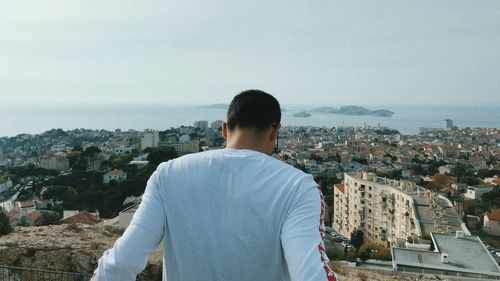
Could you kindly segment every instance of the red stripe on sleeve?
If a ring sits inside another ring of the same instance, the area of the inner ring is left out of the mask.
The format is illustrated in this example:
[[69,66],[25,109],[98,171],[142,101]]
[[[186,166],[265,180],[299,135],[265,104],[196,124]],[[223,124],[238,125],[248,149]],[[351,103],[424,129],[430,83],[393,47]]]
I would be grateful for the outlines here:
[[320,222],[319,230],[321,238],[321,241],[319,245],[318,244],[318,249],[320,253],[321,258],[321,262],[324,264],[324,268],[326,275],[328,281],[337,281],[333,270],[330,268],[328,263],[329,261],[328,257],[327,257],[323,242],[323,238],[325,233],[324,222],[324,216],[327,209],[327,206],[322,193],[319,184],[317,187],[321,199],[321,203]]

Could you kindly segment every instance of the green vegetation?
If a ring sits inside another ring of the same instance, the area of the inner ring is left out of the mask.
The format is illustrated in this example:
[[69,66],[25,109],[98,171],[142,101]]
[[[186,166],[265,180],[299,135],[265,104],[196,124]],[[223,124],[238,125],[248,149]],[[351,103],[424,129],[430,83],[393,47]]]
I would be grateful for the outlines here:
[[1,176],[0,174],[0,179],[5,177],[5,179],[10,177],[13,182],[17,183],[20,178],[31,176],[54,176],[58,174],[58,171],[54,170],[50,170],[37,167],[33,165],[29,165],[27,166],[21,166],[11,167],[6,170]]
[[5,213],[1,211],[0,212],[0,236],[9,234],[10,233],[14,230],[12,228],[10,225],[9,219]]
[[356,250],[357,253],[362,245],[363,245],[364,241],[364,233],[363,231],[358,229],[358,230],[352,232],[351,234],[350,241],[351,239],[351,244]]
[[[178,157],[174,148],[166,148],[164,149],[154,149],[150,150],[148,159],[150,163],[142,169],[138,169],[132,165],[126,165],[131,157],[131,155],[127,154],[110,159],[106,164],[109,169],[118,168],[127,172],[127,180],[122,182],[111,182],[108,186],[102,183],[103,172],[80,170],[74,170],[71,174],[57,177],[45,183],[47,187],[43,194],[39,194],[45,199],[50,198],[63,203],[58,207],[65,209],[87,210],[91,212],[98,210],[102,218],[111,218],[116,216],[123,207],[122,204],[126,197],[131,196],[138,196],[143,193],[148,179],[160,163]],[[95,157],[99,150],[91,147],[87,149],[80,155],[78,163],[80,163],[82,168],[89,158]],[[26,199],[30,198],[32,193],[22,194]]]

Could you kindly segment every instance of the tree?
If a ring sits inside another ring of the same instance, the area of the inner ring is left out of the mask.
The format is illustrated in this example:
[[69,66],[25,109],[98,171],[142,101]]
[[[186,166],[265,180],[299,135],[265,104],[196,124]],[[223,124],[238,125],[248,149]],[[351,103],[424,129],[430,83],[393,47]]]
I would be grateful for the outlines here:
[[357,252],[362,245],[363,245],[364,241],[364,233],[363,231],[358,229],[358,230],[353,231],[351,234],[351,245],[353,245],[356,249]]
[[12,232],[12,226],[11,228],[9,219],[6,214],[2,211],[0,211],[0,236],[5,235],[6,235]]
[[451,170],[451,175],[458,177],[472,176],[473,174],[470,166],[465,164],[457,163]]
[[156,148],[151,151],[148,156],[147,159],[151,165],[157,166],[161,163],[172,159],[177,157],[178,155],[176,150],[172,147],[167,147],[165,148]]

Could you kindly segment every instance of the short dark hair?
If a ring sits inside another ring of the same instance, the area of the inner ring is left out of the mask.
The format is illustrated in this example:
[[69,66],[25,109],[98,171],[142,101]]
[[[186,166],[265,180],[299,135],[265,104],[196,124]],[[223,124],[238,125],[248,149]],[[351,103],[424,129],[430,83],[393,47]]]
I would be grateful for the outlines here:
[[238,127],[239,128],[253,128],[260,132],[264,131],[272,126],[280,124],[281,116],[281,111],[279,103],[272,95],[260,90],[246,90],[235,96],[231,102],[227,114],[227,123],[229,131],[231,131]]

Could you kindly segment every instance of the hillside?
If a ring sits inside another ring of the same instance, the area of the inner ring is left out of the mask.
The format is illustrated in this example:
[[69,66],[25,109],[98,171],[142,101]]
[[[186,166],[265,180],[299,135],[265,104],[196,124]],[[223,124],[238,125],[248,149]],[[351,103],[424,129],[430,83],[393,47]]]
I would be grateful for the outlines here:
[[[92,273],[96,266],[98,260],[105,250],[111,248],[114,242],[120,235],[118,229],[99,225],[68,224],[36,227],[18,227],[14,233],[0,237],[0,265],[4,265],[52,270],[87,273]],[[339,272],[342,281],[363,281],[367,280],[378,281],[395,280],[399,281],[432,280],[453,280],[431,276],[406,276],[393,272],[379,272],[366,269],[339,267],[333,264],[334,269]],[[161,280],[162,260],[162,251],[159,249],[150,256],[146,269],[140,276],[141,280]]]

